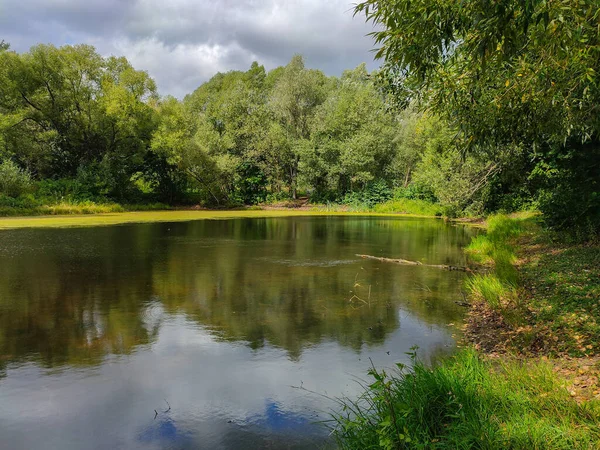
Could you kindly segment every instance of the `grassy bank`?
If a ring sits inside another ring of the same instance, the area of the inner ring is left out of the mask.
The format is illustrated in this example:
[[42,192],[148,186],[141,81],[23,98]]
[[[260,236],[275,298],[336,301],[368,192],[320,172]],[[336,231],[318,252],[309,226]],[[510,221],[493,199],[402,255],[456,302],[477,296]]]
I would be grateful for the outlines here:
[[115,213],[131,211],[146,211],[167,210],[171,209],[169,206],[161,203],[145,204],[129,204],[107,203],[85,202],[72,203],[68,202],[59,202],[61,203],[22,207],[0,206],[0,217],[14,217],[33,216],[56,215],[77,215],[98,214]]
[[443,217],[443,209],[441,205],[424,200],[416,199],[396,199],[372,205],[364,203],[344,204],[331,203],[329,204],[319,204],[311,205],[313,208],[321,210],[359,212],[371,212],[389,214],[405,214],[432,217]]
[[409,372],[403,369],[390,375],[374,370],[370,374],[373,380],[357,402],[344,401],[345,414],[336,416],[334,431],[342,448],[353,449],[394,448],[595,449],[600,441],[600,333],[600,246],[593,244],[568,244],[542,229],[536,216],[529,214],[514,217],[494,216],[487,219],[487,234],[476,237],[466,250],[474,264],[475,273],[465,284],[473,305],[466,326],[466,337],[473,345],[430,369],[417,361]]
[[[75,202],[67,201],[45,204],[35,201],[26,201],[4,197],[0,200],[0,229],[45,226],[84,226],[105,225],[134,222],[146,222],[171,220],[176,221],[209,218],[254,217],[262,217],[294,215],[362,214],[386,216],[401,215],[409,217],[442,217],[439,205],[422,200],[403,199],[390,201],[370,207],[366,205],[322,204],[311,204],[305,199],[221,210],[200,210],[190,207],[175,207],[160,203],[131,204],[103,203],[88,201]],[[43,216],[74,216],[51,218]]]
[[[99,201],[52,200],[36,199],[32,197],[12,198],[0,195],[0,217],[36,216],[47,215],[76,215],[114,213],[132,211],[149,211],[193,208],[184,206],[180,207],[159,203],[123,204],[106,201]],[[227,209],[265,209],[270,210],[287,209],[294,210],[298,209],[325,212],[344,212],[394,214],[415,215],[429,217],[440,217],[444,215],[441,205],[424,200],[400,198],[373,204],[362,202],[346,204],[342,203],[310,203],[307,198],[295,200],[287,200],[250,206],[234,206]]]
[[[473,278],[468,285],[476,304],[467,325],[467,332],[473,342],[485,352],[505,352],[535,355],[585,357],[600,353],[600,245],[591,242],[575,244],[546,231],[531,217],[513,219],[499,217],[491,219],[487,236],[477,237],[466,250],[473,259],[491,266],[491,273]],[[492,289],[486,289],[486,284],[483,280],[498,280]],[[505,223],[499,233],[493,226],[499,222]]]

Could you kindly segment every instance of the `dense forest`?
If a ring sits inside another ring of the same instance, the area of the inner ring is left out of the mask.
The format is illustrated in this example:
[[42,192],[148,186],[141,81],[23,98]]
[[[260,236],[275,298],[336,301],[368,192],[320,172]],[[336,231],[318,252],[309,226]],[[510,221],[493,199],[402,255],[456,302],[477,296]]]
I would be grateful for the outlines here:
[[[18,54],[3,42],[0,52],[0,208],[7,210],[60,202],[115,202],[126,204],[202,205],[208,207],[227,207],[308,197],[312,203],[335,203],[368,208],[380,203],[404,199],[438,206],[435,213],[451,216],[541,208],[552,225],[589,227],[598,211],[598,149],[593,131],[573,127],[580,122],[571,103],[553,98],[562,95],[557,86],[554,96],[521,93],[519,74],[512,78],[490,71],[489,76],[502,77],[500,93],[492,93],[477,85],[462,86],[456,79],[440,80],[446,90],[435,93],[436,86],[411,84],[400,70],[386,68],[369,74],[364,65],[344,72],[339,79],[306,67],[302,57],[296,54],[286,66],[269,71],[256,62],[246,71],[219,73],[181,100],[159,96],[156,85],[146,72],[134,69],[124,57],[101,57],[92,46],[36,46],[26,53]],[[592,102],[595,91],[588,86],[582,95],[587,115],[598,109]],[[563,124],[566,107],[572,120]],[[524,103],[514,103],[516,94]],[[526,95],[540,95],[529,101]],[[581,141],[582,132],[590,139]]]

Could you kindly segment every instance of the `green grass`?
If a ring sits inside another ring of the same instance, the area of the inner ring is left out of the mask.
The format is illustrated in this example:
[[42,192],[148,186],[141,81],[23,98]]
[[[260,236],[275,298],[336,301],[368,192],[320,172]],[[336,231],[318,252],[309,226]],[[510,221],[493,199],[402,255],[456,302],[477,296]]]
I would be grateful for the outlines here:
[[24,201],[14,200],[14,202],[7,202],[5,199],[0,205],[0,217],[36,216],[47,215],[75,215],[96,214],[115,213],[129,211],[138,211],[142,210],[146,211],[171,209],[167,205],[160,203],[137,204],[99,203],[91,201],[79,201],[75,202],[65,201],[54,203],[44,204],[33,201]]
[[339,203],[317,204],[312,205],[312,208],[319,210],[336,211],[361,212],[372,212],[384,214],[394,214],[411,215],[423,217],[439,217],[443,216],[443,208],[438,204],[429,202],[424,200],[414,199],[397,199],[370,206],[365,203],[361,203],[343,204]]
[[466,284],[468,290],[475,299],[487,302],[492,309],[502,311],[504,308],[504,304],[515,295],[514,287],[502,281],[500,278],[493,274],[487,274],[485,275],[477,274],[467,279]]
[[[594,355],[600,353],[600,247],[598,243],[572,244],[543,230],[531,216],[516,217],[494,216],[488,219],[488,233],[476,237],[466,249],[471,259],[488,266],[491,273],[471,277],[465,284],[473,299],[484,301],[494,310],[500,312],[507,323],[515,328],[518,324],[522,331],[514,330],[508,345],[512,352],[532,351],[551,355],[568,354],[572,356]],[[518,259],[519,267],[514,267]]]
[[372,383],[366,386],[363,396],[356,401],[340,400],[343,413],[334,415],[332,429],[341,449],[528,449],[596,449],[600,440],[600,402],[594,401],[578,404],[564,387],[549,365],[542,363],[524,363],[508,359],[501,363],[484,360],[471,350],[464,350],[431,369],[417,361],[410,372],[401,366],[399,371],[391,375],[375,370],[371,370]]
[[431,203],[424,200],[414,199],[397,199],[376,205],[373,209],[375,212],[384,213],[397,213],[412,214],[428,216],[441,216],[443,211],[442,207],[438,204]]
[[[519,305],[517,294],[518,272],[514,265],[517,259],[516,252],[516,238],[522,234],[526,226],[525,221],[531,220],[531,216],[511,217],[504,215],[494,215],[487,218],[487,232],[474,238],[465,250],[470,259],[478,263],[488,266],[491,270],[486,274],[478,274],[467,279],[466,284],[467,289],[475,300],[484,301],[493,309],[502,312]],[[518,315],[510,314],[513,319]]]
[[528,319],[539,345],[548,350],[549,353],[567,353],[573,356],[600,354],[600,246],[596,244],[567,245],[538,239],[527,244],[535,249],[521,269],[528,305],[530,312]]
[[[564,366],[564,359],[519,359],[505,355],[499,358],[487,358],[472,349],[467,349],[431,368],[417,361],[409,371],[403,366],[391,375],[374,369],[369,372],[373,381],[364,386],[364,394],[357,400],[339,399],[342,412],[334,415],[332,429],[342,449],[594,449],[600,448],[600,401],[596,395],[599,390],[595,370],[587,371],[598,364],[597,359],[572,360],[575,367]],[[487,267],[487,272],[474,275],[466,283],[473,299],[482,301],[503,316],[507,330],[493,329],[506,351],[520,352],[535,348],[541,354],[587,356],[600,354],[600,247],[596,244],[570,245],[550,240],[531,214],[514,217],[496,215],[487,220],[487,233],[475,238],[466,250],[471,259]],[[589,394],[566,390],[581,382],[570,379],[585,373],[580,389],[590,388]]]

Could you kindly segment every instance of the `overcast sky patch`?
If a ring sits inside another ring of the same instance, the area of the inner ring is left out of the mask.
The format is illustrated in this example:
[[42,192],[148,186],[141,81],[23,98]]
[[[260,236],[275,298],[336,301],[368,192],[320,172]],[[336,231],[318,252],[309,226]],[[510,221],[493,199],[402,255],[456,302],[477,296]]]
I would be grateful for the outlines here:
[[57,45],[84,43],[94,45],[102,55],[125,55],[136,68],[148,71],[157,82],[161,93],[183,97],[219,71],[246,70],[255,59],[269,69],[286,64],[296,52],[304,55],[308,67],[321,69],[329,75],[340,75],[342,71],[366,62],[371,70],[379,65],[373,61],[372,40],[365,35],[372,30],[362,16],[353,17],[352,4],[346,0],[157,0],[0,0],[0,38],[10,43],[13,49],[21,52],[38,43],[50,43]]

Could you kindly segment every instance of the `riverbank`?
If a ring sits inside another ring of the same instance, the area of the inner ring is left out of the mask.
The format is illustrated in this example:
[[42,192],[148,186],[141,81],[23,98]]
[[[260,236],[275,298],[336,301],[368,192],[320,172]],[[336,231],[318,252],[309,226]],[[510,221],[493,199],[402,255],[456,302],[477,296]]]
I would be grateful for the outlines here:
[[394,200],[369,207],[364,205],[326,204],[312,204],[305,198],[274,203],[225,209],[207,209],[196,206],[171,206],[160,203],[144,204],[127,204],[86,202],[72,203],[67,202],[55,204],[27,207],[16,203],[12,206],[0,205],[0,229],[31,227],[59,227],[111,225],[125,223],[151,222],[248,217],[277,217],[289,215],[351,215],[396,216],[430,218],[442,218],[440,206],[421,200],[404,199]]
[[[30,199],[15,199],[0,196],[0,217],[25,217],[55,215],[86,215],[131,212],[156,211],[187,211],[210,210],[199,206],[179,205],[169,205],[162,203],[125,204],[110,202],[101,203],[89,201],[75,202],[64,201],[56,203],[44,203]],[[323,203],[310,203],[307,197],[296,200],[289,200],[250,206],[242,206],[227,208],[233,210],[315,211],[322,212],[376,213],[385,214],[395,214],[412,215],[426,217],[443,217],[443,211],[441,205],[418,199],[397,199],[369,206],[365,204]]]
[[[567,388],[573,397],[579,400],[600,399],[600,263],[600,244],[591,242],[574,244],[544,230],[532,217],[511,220],[519,228],[517,233],[500,245],[509,246],[513,252],[510,258],[517,278],[506,284],[505,290],[495,299],[488,291],[487,298],[479,291],[472,292],[475,301],[465,325],[465,336],[469,343],[482,353],[491,357],[514,355],[531,360],[542,359],[552,366],[556,373],[566,376]],[[477,247],[482,247],[476,239],[467,250],[473,255]],[[497,273],[503,262],[492,259],[493,272]]]
[[375,379],[358,402],[345,402],[353,413],[335,417],[335,433],[342,448],[485,448],[596,449],[600,440],[600,303],[600,247],[596,244],[569,244],[543,229],[534,215],[516,217],[496,216],[487,221],[487,234],[476,237],[466,250],[473,262],[475,273],[466,285],[472,304],[465,327],[466,348],[430,369],[417,361],[412,371],[389,374],[374,370],[369,374]]

